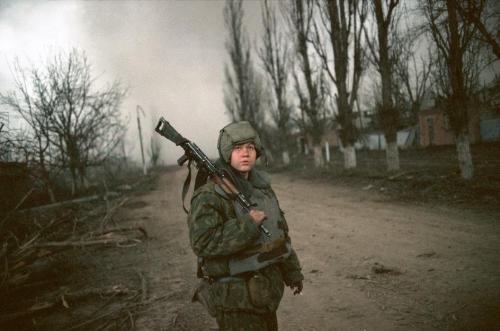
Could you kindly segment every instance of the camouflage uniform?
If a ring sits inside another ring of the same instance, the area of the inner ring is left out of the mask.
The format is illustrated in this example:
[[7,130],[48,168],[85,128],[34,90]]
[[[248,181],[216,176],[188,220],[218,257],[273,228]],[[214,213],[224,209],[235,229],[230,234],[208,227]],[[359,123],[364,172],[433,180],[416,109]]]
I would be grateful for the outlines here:
[[[191,209],[188,219],[190,242],[193,250],[199,258],[199,277],[203,277],[192,300],[201,302],[216,319],[221,331],[228,330],[277,330],[276,312],[284,291],[284,284],[290,286],[302,281],[303,277],[296,253],[293,251],[286,259],[258,270],[230,277],[228,264],[231,257],[252,245],[260,235],[260,231],[249,215],[237,217],[231,200],[217,189],[214,183],[209,181],[194,192],[191,203]],[[252,169],[246,182],[247,195],[259,190],[277,204],[276,197],[270,185],[267,174]],[[282,211],[279,223],[285,233],[286,239],[289,243],[288,227]]]

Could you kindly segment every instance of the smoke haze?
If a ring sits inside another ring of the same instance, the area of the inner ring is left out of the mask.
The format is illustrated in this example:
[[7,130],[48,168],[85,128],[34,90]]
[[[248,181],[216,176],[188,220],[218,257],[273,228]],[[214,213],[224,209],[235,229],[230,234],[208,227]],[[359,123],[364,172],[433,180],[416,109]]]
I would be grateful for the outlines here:
[[[229,122],[223,103],[223,67],[227,61],[223,15],[223,1],[11,1],[0,3],[0,88],[2,92],[12,87],[12,79],[9,66],[17,55],[23,64],[31,63],[38,64],[49,56],[61,50],[66,51],[74,47],[85,51],[93,67],[93,73],[100,83],[109,83],[116,79],[128,88],[128,95],[122,106],[123,118],[128,118],[127,153],[136,159],[140,158],[136,118],[136,108],[139,104],[144,110],[146,116],[141,116],[144,138],[147,146],[158,117],[163,116],[185,136],[192,139],[211,156],[216,156],[216,139],[220,128]],[[257,30],[248,26],[258,27],[260,22],[260,11],[259,2],[245,4],[245,23],[253,41]],[[173,163],[181,153],[180,149],[169,142],[162,140],[162,159],[168,163]]]

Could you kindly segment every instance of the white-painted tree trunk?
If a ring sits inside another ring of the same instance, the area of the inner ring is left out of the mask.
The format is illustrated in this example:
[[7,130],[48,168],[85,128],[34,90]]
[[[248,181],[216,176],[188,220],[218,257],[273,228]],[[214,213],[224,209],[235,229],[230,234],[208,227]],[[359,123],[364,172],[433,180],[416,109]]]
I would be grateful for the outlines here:
[[288,150],[284,150],[282,153],[282,160],[284,165],[289,165],[290,163],[289,151]]
[[325,144],[325,154],[326,162],[329,163],[330,161],[330,149],[328,141],[326,141]]
[[387,143],[386,150],[386,158],[388,169],[388,171],[398,171],[400,168],[399,156],[399,152],[397,144],[397,142],[389,142],[391,143]]
[[355,168],[357,164],[356,159],[356,151],[353,145],[348,145],[343,148],[344,161],[344,165],[345,169],[350,169]]
[[49,196],[50,200],[51,203],[55,203],[56,201],[54,193],[51,187],[49,187],[51,186],[47,187],[47,192]]
[[314,156],[314,166],[318,168],[324,166],[324,159],[322,153],[322,148],[320,144],[316,145],[315,144],[313,148]]
[[461,133],[457,136],[456,145],[461,176],[464,179],[469,180],[473,178],[473,164],[471,155],[469,138],[468,134]]

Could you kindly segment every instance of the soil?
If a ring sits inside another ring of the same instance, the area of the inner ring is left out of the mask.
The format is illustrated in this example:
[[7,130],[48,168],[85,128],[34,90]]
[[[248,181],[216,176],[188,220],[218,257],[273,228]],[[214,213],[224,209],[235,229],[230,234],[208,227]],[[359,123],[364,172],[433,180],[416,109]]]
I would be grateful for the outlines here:
[[[280,330],[494,330],[500,328],[500,232],[499,214],[475,209],[422,205],[397,201],[379,192],[335,185],[319,180],[295,179],[287,173],[273,175],[273,185],[290,226],[292,241],[302,263],[305,282],[303,295],[295,296],[288,289],[278,312]],[[216,330],[216,325],[200,305],[191,303],[192,290],[197,282],[195,274],[196,258],[190,249],[185,216],[180,204],[181,186],[186,174],[186,169],[162,173],[153,189],[134,196],[128,208],[123,211],[121,222],[142,222],[150,236],[150,240],[114,259],[108,269],[125,274],[132,269],[143,274],[148,282],[148,299],[157,299],[155,303],[136,313],[135,327],[139,330]]]
[[[294,296],[288,288],[278,311],[279,330],[500,330],[500,199],[498,182],[499,154],[486,149],[483,154],[494,157],[479,164],[474,183],[465,183],[460,180],[452,162],[440,151],[432,169],[413,168],[408,162],[404,171],[387,175],[381,165],[384,159],[360,153],[360,170],[345,172],[334,162],[325,171],[311,172],[301,167],[272,173],[272,183],[290,227],[292,243],[301,261],[305,278],[303,295]],[[135,236],[130,245],[116,245],[77,247],[58,257],[60,268],[53,270],[55,282],[50,287],[59,303],[39,314],[16,322],[18,327],[9,324],[12,330],[181,330],[197,331],[218,329],[215,323],[199,304],[191,303],[192,292],[198,281],[196,277],[196,258],[190,248],[185,214],[180,200],[182,185],[188,171],[184,168],[174,168],[153,174],[145,181],[129,190],[116,200],[128,199],[109,222],[110,226],[124,228],[144,227],[149,237]],[[38,307],[47,299],[39,299]],[[80,296],[70,296],[79,290]]]

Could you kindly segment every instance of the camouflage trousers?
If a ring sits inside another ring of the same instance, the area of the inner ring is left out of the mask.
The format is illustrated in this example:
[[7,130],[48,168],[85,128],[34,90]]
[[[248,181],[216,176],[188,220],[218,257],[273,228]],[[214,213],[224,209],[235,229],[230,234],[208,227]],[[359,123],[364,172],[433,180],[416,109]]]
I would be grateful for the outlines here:
[[231,312],[217,311],[216,320],[219,327],[219,331],[278,331],[278,326],[276,312],[265,314],[258,314],[243,312]]

